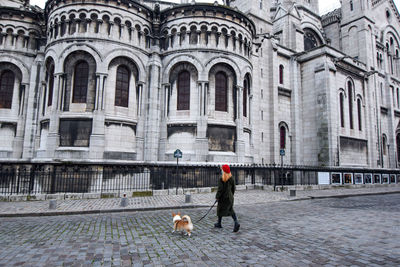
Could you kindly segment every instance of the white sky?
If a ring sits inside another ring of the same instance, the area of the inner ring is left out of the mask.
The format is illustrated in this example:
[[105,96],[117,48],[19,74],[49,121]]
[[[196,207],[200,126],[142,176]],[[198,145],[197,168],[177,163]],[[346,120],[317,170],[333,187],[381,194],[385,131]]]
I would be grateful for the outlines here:
[[[320,1],[320,14],[324,14],[337,8],[340,7],[340,3],[339,0],[324,0]],[[37,5],[42,8],[44,8],[44,7],[46,0],[30,0],[30,4],[33,5]],[[214,0],[197,0],[197,2],[214,2]],[[394,0],[395,3],[398,8],[399,8],[400,0]],[[170,2],[180,2],[180,0],[167,0]],[[222,3],[222,0],[217,0],[221,3]]]

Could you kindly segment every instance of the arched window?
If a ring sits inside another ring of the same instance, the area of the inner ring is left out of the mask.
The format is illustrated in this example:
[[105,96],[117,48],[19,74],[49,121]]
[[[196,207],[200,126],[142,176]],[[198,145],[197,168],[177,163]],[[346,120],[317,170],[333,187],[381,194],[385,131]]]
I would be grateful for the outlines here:
[[179,73],[177,85],[178,89],[177,91],[178,93],[177,110],[189,110],[190,108],[190,73],[187,71],[183,71]]
[[358,117],[358,125],[359,131],[362,131],[362,110],[361,99],[357,99],[357,103]]
[[285,149],[286,147],[286,128],[283,126],[281,126],[280,129],[280,149]]
[[117,71],[116,79],[115,96],[115,106],[128,107],[129,97],[129,91],[130,73],[129,69],[125,66],[121,65],[122,66],[118,66]]
[[340,105],[340,115],[341,127],[344,127],[344,94],[342,93],[340,93],[340,97],[339,101]]
[[400,162],[400,133],[397,133],[396,137],[396,141],[397,155],[397,161]]
[[397,99],[396,97],[397,101],[397,108],[399,108],[400,106],[400,99],[399,88],[396,88]]
[[74,77],[73,98],[72,102],[75,103],[86,103],[88,84],[89,64],[85,61],[79,61],[75,66]]
[[227,103],[228,89],[228,85],[227,76],[222,72],[218,72],[215,76],[215,110],[218,111],[223,111],[227,112]]
[[349,80],[348,82],[348,93],[349,113],[350,129],[352,129],[354,128],[353,121],[353,111],[353,96],[352,92],[353,88],[352,89],[352,84]]
[[247,117],[247,108],[248,88],[249,87],[247,79],[244,80],[243,98],[243,116],[246,117]]
[[48,81],[48,91],[49,89],[48,96],[48,103],[47,101],[48,106],[51,106],[52,104],[53,93],[54,85],[54,65],[51,65],[50,67]]
[[321,39],[319,37],[312,29],[306,28],[304,30],[304,50],[307,51],[321,45],[322,43]]
[[13,90],[14,86],[15,76],[13,72],[9,70],[6,70],[1,74],[0,79],[0,108],[12,109],[11,108],[12,104]]
[[284,73],[284,67],[285,66],[281,65],[279,67],[279,83],[282,84],[283,84],[284,80],[284,75],[283,77]]
[[383,134],[382,139],[382,145],[383,155],[386,155],[387,153],[387,139],[385,134]]

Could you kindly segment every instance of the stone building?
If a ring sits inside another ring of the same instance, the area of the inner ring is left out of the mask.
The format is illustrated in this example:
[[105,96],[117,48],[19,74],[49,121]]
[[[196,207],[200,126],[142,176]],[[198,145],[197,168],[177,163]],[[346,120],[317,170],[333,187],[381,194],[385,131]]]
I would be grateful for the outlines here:
[[399,44],[400,16],[392,0],[343,0],[341,8],[320,17],[318,0],[239,0],[225,1],[224,5],[184,1],[180,4],[145,0],[138,1],[130,0],[48,0],[44,10],[30,5],[28,0],[2,0],[0,8],[0,157],[2,161],[29,160],[37,161],[72,160],[103,162],[117,160],[140,162],[174,161],[173,151],[181,149],[184,162],[280,163],[280,150],[285,149],[284,163],[297,165],[397,167],[400,150],[400,85]]

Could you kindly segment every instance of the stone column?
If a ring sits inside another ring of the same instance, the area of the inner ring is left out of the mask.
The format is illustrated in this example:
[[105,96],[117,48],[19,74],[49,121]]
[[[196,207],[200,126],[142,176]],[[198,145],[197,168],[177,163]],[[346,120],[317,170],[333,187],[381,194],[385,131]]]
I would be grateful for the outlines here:
[[233,41],[232,43],[233,36],[229,34],[227,34],[227,39],[228,37],[227,42],[228,44],[226,49],[229,51],[232,51],[233,49]]
[[137,149],[136,147],[137,155],[137,160],[144,160],[144,141],[145,131],[144,133],[145,126],[144,105],[143,106],[144,97],[143,90],[145,86],[145,84],[141,82],[138,82],[137,86],[138,94],[138,123],[136,129],[136,143]]
[[55,73],[53,96],[52,106],[50,114],[49,129],[47,141],[47,145],[46,149],[48,158],[54,158],[55,154],[55,150],[59,147],[59,118],[61,113],[63,97],[64,87],[65,73]]
[[160,111],[161,113],[159,102],[161,90],[160,78],[162,65],[160,57],[158,53],[153,53],[149,61],[148,69],[147,73],[151,76],[148,79],[149,83],[146,89],[145,106],[146,114],[145,133],[146,133],[144,141],[145,148],[144,155],[144,161],[154,161],[158,160],[158,154],[160,130]]
[[236,36],[232,36],[232,44],[233,50],[234,52],[238,51],[238,46],[237,48],[238,44],[238,37]]
[[[41,81],[43,78],[44,72],[42,71],[44,58],[44,54],[39,54],[36,58],[31,69],[30,82],[21,84],[19,95],[21,96],[20,101],[21,101],[20,106],[22,107],[20,111],[17,130],[16,137],[16,142],[21,144],[16,144],[17,151],[13,151],[21,154],[24,159],[31,159],[34,155],[34,146],[35,134],[37,129],[39,109],[40,109],[40,98],[39,98],[41,86]],[[17,150],[21,149],[21,152]]]
[[104,89],[106,83],[107,73],[96,73],[97,84],[96,90],[95,107],[93,112],[92,131],[90,138],[89,155],[90,159],[103,159],[103,157],[105,146],[105,126],[104,103]]
[[75,37],[79,36],[80,30],[81,19],[77,18],[74,19],[75,25],[75,31],[73,35]]
[[223,40],[224,36],[221,32],[217,32],[216,36],[217,40],[217,47],[218,49],[222,49],[222,51],[225,47],[224,48],[224,43],[225,41]]
[[170,86],[172,86],[168,83],[162,85],[163,90],[162,91],[163,96],[162,105],[162,115],[160,128],[160,132],[159,153],[159,160],[165,161],[167,159],[165,154],[166,150],[167,140],[168,136],[167,135],[167,125],[169,106],[169,98]]
[[0,48],[4,48],[5,47],[6,35],[8,34],[1,32],[0,35]]
[[236,105],[237,113],[236,111],[237,117],[235,122],[236,124],[236,134],[237,138],[236,142],[236,146],[235,150],[237,155],[237,159],[239,163],[244,162],[245,154],[245,145],[243,133],[243,112],[242,108],[243,94],[243,87],[238,85],[234,87],[234,91],[236,88]]
[[208,81],[198,81],[198,88],[199,110],[199,115],[197,118],[197,134],[195,143],[196,155],[196,161],[204,162],[207,160],[208,150],[207,126],[207,117],[205,112],[206,110],[206,101],[207,101],[206,97],[207,93]]

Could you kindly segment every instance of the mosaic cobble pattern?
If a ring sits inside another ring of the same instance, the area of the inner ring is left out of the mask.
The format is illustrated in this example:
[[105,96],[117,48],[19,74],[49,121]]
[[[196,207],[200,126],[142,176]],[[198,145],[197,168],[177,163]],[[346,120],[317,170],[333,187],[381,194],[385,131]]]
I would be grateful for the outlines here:
[[[277,191],[259,190],[244,190],[235,192],[235,204],[239,205],[252,203],[257,204],[281,201],[303,199],[313,197],[347,196],[357,194],[375,194],[400,192],[400,185],[385,186],[368,188],[358,188],[346,189],[339,187],[337,189],[317,190],[298,190],[295,197],[290,197],[287,191],[281,192]],[[0,217],[9,214],[16,214],[60,212],[81,212],[97,210],[100,211],[109,211],[123,209],[120,205],[122,199],[116,198],[109,199],[91,199],[69,200],[57,200],[57,210],[49,210],[49,200],[45,201],[0,202]],[[215,198],[215,192],[211,193],[206,193],[192,194],[192,203],[185,203],[185,195],[167,195],[129,198],[127,209],[163,208],[168,207],[175,207],[192,205],[207,206],[214,202]]]
[[240,233],[232,233],[233,223],[231,218],[223,218],[223,229],[211,228],[216,219],[214,210],[201,222],[196,222],[207,210],[206,208],[181,210],[184,214],[189,214],[195,222],[194,234],[189,238],[176,233],[172,234],[172,219],[170,210],[90,215],[80,215],[45,217],[0,218],[0,266],[400,266],[400,194],[384,195],[312,200],[246,205],[238,205],[236,209],[241,225]]

